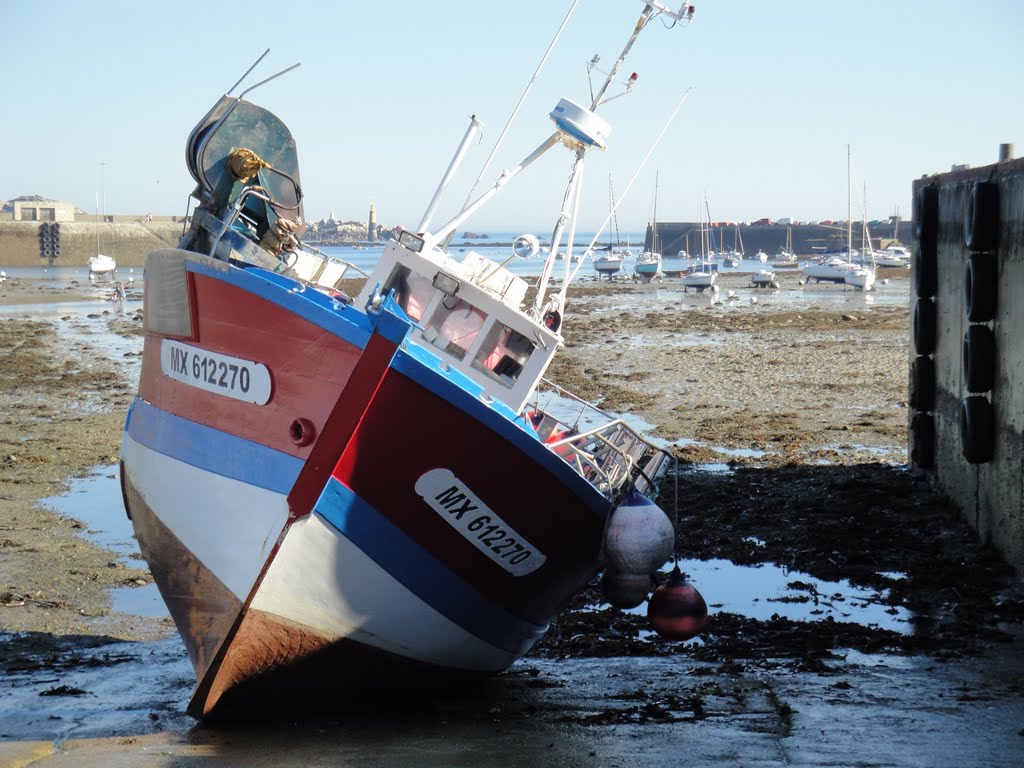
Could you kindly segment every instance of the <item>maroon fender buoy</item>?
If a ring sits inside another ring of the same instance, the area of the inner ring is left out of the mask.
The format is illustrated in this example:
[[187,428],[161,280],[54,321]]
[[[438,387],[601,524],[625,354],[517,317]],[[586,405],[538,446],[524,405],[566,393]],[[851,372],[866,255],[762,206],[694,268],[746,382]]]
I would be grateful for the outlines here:
[[997,270],[995,258],[992,254],[974,253],[968,259],[964,280],[965,304],[968,320],[973,323],[985,323],[994,319],[996,307],[997,281]]
[[708,612],[706,602],[697,589],[684,578],[676,564],[667,581],[656,588],[650,598],[648,605],[648,617],[655,630],[664,638],[672,640],[688,640],[700,633],[707,623]]
[[964,241],[967,248],[972,251],[988,251],[995,250],[998,244],[999,228],[999,189],[997,183],[990,181],[979,181],[972,186],[966,199],[964,219]]
[[911,363],[909,389],[909,403],[912,408],[921,412],[929,412],[934,411],[936,391],[936,382],[935,365],[933,359],[927,356],[919,356]]
[[930,298],[918,298],[915,304],[913,319],[913,335],[915,350],[918,355],[930,355],[934,353],[936,341],[937,313],[934,300]]
[[601,579],[601,590],[603,599],[615,608],[628,609],[637,607],[647,599],[651,589],[651,578],[649,574],[641,574],[627,573],[608,568],[603,572]]
[[962,346],[962,369],[965,387],[969,393],[987,392],[993,388],[995,380],[995,337],[992,329],[985,325],[971,325],[966,329]]
[[960,419],[961,444],[963,456],[970,464],[980,464],[990,462],[994,453],[995,421],[993,407],[986,397],[978,395],[965,398],[962,403]]

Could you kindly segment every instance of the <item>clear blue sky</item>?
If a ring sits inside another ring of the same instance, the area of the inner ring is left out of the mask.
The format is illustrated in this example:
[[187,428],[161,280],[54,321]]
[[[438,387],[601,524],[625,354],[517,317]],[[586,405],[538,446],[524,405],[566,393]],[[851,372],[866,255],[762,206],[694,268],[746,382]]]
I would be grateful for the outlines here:
[[[475,146],[437,219],[446,219],[466,193],[572,0],[393,0],[389,2],[202,2],[146,3],[124,0],[24,2],[0,2],[3,24],[0,200],[33,193],[69,201],[91,213],[101,192],[107,213],[182,214],[194,185],[183,164],[184,143],[191,128],[267,47],[272,51],[255,74],[261,78],[298,61],[302,67],[250,95],[288,123],[297,141],[307,218],[365,219],[372,201],[383,224],[415,227],[474,112],[486,123],[482,144]],[[642,34],[624,70],[640,74],[636,88],[601,111],[612,126],[609,150],[588,155],[582,227],[594,229],[607,213],[609,173],[619,195],[687,88],[693,90],[618,211],[619,230],[640,231],[651,216],[656,172],[660,172],[658,220],[696,220],[701,195],[706,192],[713,219],[845,218],[847,203],[847,144],[852,145],[855,219],[865,184],[868,219],[910,214],[911,181],[959,163],[984,166],[996,160],[999,143],[1010,142],[1024,155],[1024,101],[1019,97],[1024,65],[1024,4],[1017,0],[895,0],[867,3],[826,0],[702,0],[688,28],[667,29],[657,20]],[[596,53],[610,66],[642,9],[641,0],[582,0],[487,177],[515,164],[551,132],[547,115],[560,97],[589,102],[585,63]],[[554,150],[465,228],[550,232],[570,165],[570,153]]]

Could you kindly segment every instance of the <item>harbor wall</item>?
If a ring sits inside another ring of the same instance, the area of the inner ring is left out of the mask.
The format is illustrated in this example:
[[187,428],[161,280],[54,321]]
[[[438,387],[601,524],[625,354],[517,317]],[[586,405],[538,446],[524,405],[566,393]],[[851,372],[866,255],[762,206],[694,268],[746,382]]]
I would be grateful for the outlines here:
[[40,238],[40,221],[0,221],[0,266],[85,266],[88,258],[96,254],[97,250],[115,258],[119,266],[127,267],[142,266],[148,253],[159,248],[176,247],[183,233],[183,222],[177,221],[90,221],[60,222],[59,254],[50,259],[41,257]]
[[983,540],[994,545],[1022,578],[1024,574],[1024,248],[1024,158],[914,180],[914,255],[912,267],[909,452],[912,464],[926,471],[932,486],[946,495]]
[[[746,256],[751,257],[760,250],[773,257],[787,242],[787,229],[790,229],[794,252],[804,258],[822,253],[830,244],[838,239],[846,240],[847,223],[837,221],[830,224],[739,224],[739,236]],[[700,222],[657,222],[659,250],[664,257],[674,257],[681,249],[695,255],[700,251]],[[912,230],[910,221],[898,223],[898,231],[891,223],[881,222],[869,228],[869,234],[873,247],[877,250],[883,249],[895,239],[905,244],[911,242]],[[717,249],[733,249],[737,240],[737,226],[733,224],[714,224],[713,228]],[[862,221],[852,222],[853,248],[860,248],[862,233]],[[645,234],[644,249],[650,249],[652,244],[652,226],[649,222]]]

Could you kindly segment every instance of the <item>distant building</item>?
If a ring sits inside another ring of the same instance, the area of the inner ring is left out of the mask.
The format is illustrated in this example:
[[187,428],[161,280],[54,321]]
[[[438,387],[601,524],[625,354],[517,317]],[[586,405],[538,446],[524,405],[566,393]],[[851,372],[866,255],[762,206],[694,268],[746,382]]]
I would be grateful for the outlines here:
[[377,242],[377,230],[375,206],[371,203],[369,211],[369,218],[367,236],[367,240],[370,242]]
[[3,207],[11,209],[13,221],[64,222],[71,222],[75,220],[76,209],[74,203],[42,199],[38,196],[26,196],[14,199]]

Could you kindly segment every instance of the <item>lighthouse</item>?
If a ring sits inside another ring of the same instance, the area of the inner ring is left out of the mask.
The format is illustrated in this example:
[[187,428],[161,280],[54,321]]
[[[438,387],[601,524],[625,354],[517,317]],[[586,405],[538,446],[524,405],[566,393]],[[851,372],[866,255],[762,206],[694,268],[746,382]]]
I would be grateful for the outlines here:
[[368,242],[377,242],[377,231],[375,207],[373,203],[371,203],[369,211],[369,219],[367,237]]

